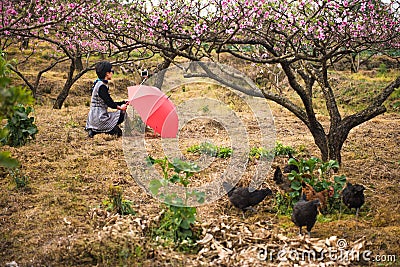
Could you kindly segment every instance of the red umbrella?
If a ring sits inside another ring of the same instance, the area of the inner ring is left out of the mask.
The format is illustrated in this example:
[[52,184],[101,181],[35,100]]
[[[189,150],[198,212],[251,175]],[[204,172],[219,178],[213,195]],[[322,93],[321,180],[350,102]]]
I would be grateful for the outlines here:
[[175,106],[165,94],[159,88],[143,85],[136,86],[132,86],[128,87],[128,95],[129,103],[139,114],[144,123],[152,128],[156,132],[160,134],[162,138],[176,138],[178,130],[178,118]]

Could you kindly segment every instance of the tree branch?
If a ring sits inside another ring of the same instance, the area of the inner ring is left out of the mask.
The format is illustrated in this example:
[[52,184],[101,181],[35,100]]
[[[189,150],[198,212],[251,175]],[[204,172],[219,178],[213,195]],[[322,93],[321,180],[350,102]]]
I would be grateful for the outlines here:
[[386,112],[386,107],[382,105],[385,101],[395,89],[400,87],[400,76],[390,84],[383,90],[381,94],[376,97],[372,102],[372,104],[363,110],[359,112],[349,116],[343,119],[341,124],[345,127],[350,131],[353,128],[379,115]]

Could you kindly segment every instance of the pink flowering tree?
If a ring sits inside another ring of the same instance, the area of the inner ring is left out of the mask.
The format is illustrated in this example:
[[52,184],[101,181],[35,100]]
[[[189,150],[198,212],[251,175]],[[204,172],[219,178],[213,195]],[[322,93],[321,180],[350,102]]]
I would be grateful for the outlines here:
[[[30,40],[29,46],[21,45],[21,49],[25,49],[25,59],[13,65],[13,71],[24,80],[35,96],[43,74],[63,62],[69,62],[69,66],[66,70],[66,80],[52,107],[60,109],[66,99],[73,84],[86,73],[94,68],[93,56],[101,57],[105,55],[109,56],[113,64],[129,63],[141,59],[138,54],[132,55],[133,50],[141,52],[142,45],[129,44],[129,49],[120,49],[115,46],[114,35],[106,34],[99,30],[99,25],[113,24],[117,22],[111,14],[120,12],[119,7],[122,7],[118,2],[114,3],[110,2],[82,0],[78,1],[23,1],[18,3],[14,1],[3,1],[1,5],[1,13],[3,24],[0,29],[0,33],[2,37],[2,47],[6,50],[8,46]],[[50,45],[54,51],[49,57],[48,65],[38,70],[35,78],[31,81],[28,72],[23,69],[26,64],[43,44]],[[85,65],[81,59],[86,59]]]
[[[211,0],[207,1],[171,0],[150,1],[146,0],[105,2],[101,1],[92,3],[87,0],[61,1],[29,1],[13,9],[9,7],[16,4],[12,1],[2,1],[1,12],[3,18],[0,33],[2,37],[8,34],[18,38],[34,38],[52,43],[60,54],[59,60],[66,58],[71,62],[66,84],[54,106],[59,108],[68,93],[73,77],[81,77],[75,72],[80,58],[97,53],[123,56],[123,60],[131,60],[131,52],[146,46],[146,55],[160,54],[165,60],[158,69],[166,68],[177,57],[184,57],[190,60],[200,60],[207,57],[217,61],[220,54],[228,54],[251,65],[253,69],[277,70],[276,77],[283,75],[287,80],[290,88],[288,92],[269,86],[262,87],[262,96],[250,90],[245,93],[266,98],[282,105],[298,117],[310,130],[324,160],[333,159],[341,161],[340,151],[351,129],[385,112],[384,102],[400,84],[400,77],[378,92],[363,110],[345,116],[340,112],[337,102],[337,91],[330,78],[329,70],[344,58],[364,51],[381,53],[399,48],[399,3],[394,0],[330,0],[310,1],[302,0],[290,2],[277,0]],[[324,102],[331,123],[323,125],[316,115],[316,102]],[[62,5],[64,13],[55,14],[54,9],[58,12]],[[37,8],[43,5],[47,8]]]
[[[262,96],[277,103],[293,113],[307,126],[320,150],[323,160],[334,159],[341,162],[341,149],[351,129],[385,112],[384,102],[394,90],[400,86],[400,76],[390,83],[373,97],[364,109],[349,115],[341,114],[337,101],[338,92],[331,81],[329,70],[345,57],[365,51],[373,53],[400,49],[399,5],[398,1],[352,0],[289,1],[271,0],[250,0],[168,1],[162,0],[153,5],[146,1],[139,1],[131,4],[127,19],[121,23],[121,37],[145,44],[159,51],[178,55],[193,60],[200,60],[204,57],[218,59],[219,55],[225,53],[250,64],[254,68],[267,69],[274,65],[287,79],[290,88],[288,92],[269,86],[262,87]],[[329,124],[322,124],[316,113],[316,102],[323,102],[330,119]],[[255,92],[246,92],[258,96]]]
[[[11,67],[14,72],[23,79],[26,84],[31,90],[35,98],[42,75],[53,68],[57,65],[68,60],[68,56],[62,53],[57,53],[60,51],[59,46],[53,43],[54,51],[48,59],[48,64],[42,69],[38,70],[36,77],[32,79],[25,74],[24,65],[43,48],[43,41],[39,41],[49,36],[50,32],[66,22],[71,21],[71,16],[74,15],[75,7],[84,4],[84,2],[75,4],[73,3],[58,3],[58,1],[49,1],[45,2],[41,1],[2,1],[0,5],[0,10],[1,22],[0,26],[1,46],[3,51],[7,52],[9,48],[19,46],[21,52],[19,61],[15,61]],[[57,35],[55,40],[59,40]]]

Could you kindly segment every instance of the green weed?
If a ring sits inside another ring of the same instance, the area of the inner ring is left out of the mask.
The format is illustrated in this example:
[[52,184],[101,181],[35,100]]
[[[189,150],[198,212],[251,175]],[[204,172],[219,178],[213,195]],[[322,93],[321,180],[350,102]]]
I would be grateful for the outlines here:
[[204,142],[198,145],[194,145],[188,148],[187,151],[196,154],[205,154],[211,156],[211,157],[228,158],[232,155],[232,149],[229,147],[216,146],[210,142]]
[[267,150],[266,148],[262,147],[253,147],[250,149],[249,156],[250,160],[268,158],[272,159],[273,157],[287,155],[290,153],[293,154],[297,153],[295,149],[289,146],[284,145],[278,141],[275,143],[275,147],[271,150]]
[[65,126],[68,128],[75,128],[79,127],[79,123],[75,121],[74,121],[72,117],[70,117],[70,119],[66,124]]
[[24,189],[28,187],[29,181],[29,177],[23,174],[21,170],[19,168],[15,168],[13,169],[9,169],[9,173],[12,178],[14,183],[15,183],[17,189]]
[[102,202],[103,206],[105,206],[107,211],[115,212],[122,215],[129,215],[127,214],[135,215],[136,213],[133,209],[132,205],[134,204],[130,201],[123,198],[123,193],[122,189],[118,186],[113,186],[112,184],[109,188],[108,197],[108,199]]
[[[194,198],[198,203],[203,203],[205,194],[202,192],[192,191],[188,189],[189,182],[189,178],[199,171],[199,167],[195,164],[183,161],[179,159],[174,159],[172,163],[166,158],[160,159],[155,159],[149,156],[146,161],[152,165],[156,164],[161,167],[163,175],[162,179],[155,179],[150,182],[150,191],[164,200],[162,216],[160,218],[158,227],[153,231],[156,239],[162,239],[164,245],[173,244],[180,250],[188,251],[193,249],[197,246],[195,242],[198,238],[198,235],[194,229],[194,224],[196,220],[197,209],[187,205],[189,198]],[[184,198],[179,197],[174,193],[161,193],[159,189],[170,184],[176,184],[185,187],[185,194]]]

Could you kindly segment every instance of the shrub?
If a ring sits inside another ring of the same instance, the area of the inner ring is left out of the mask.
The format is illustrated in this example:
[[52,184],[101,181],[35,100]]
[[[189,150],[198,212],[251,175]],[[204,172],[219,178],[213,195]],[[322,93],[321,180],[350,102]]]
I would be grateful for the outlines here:
[[[33,103],[34,101],[30,91],[28,91],[20,87],[11,86],[11,81],[9,77],[10,73],[10,64],[3,58],[3,53],[0,49],[0,121],[13,117],[15,110],[15,106],[18,104],[24,104],[28,105]],[[13,159],[8,151],[0,151],[0,167],[14,168],[18,166],[19,162],[15,159]],[[4,140],[8,140],[8,132],[5,126],[4,128],[0,129],[0,140]],[[1,141],[0,144],[3,145],[9,141]]]
[[385,63],[381,63],[379,66],[378,70],[378,74],[382,76],[383,76],[388,73],[388,69],[386,64]]
[[299,172],[293,171],[288,174],[288,178],[291,183],[292,192],[284,195],[279,195],[276,200],[276,207],[281,214],[290,214],[292,210],[292,205],[296,203],[300,198],[302,190],[302,183],[303,181],[311,185],[318,192],[333,187],[334,191],[334,195],[329,200],[329,206],[327,212],[332,214],[335,210],[339,210],[341,201],[340,196],[340,192],[343,188],[346,182],[346,176],[344,175],[332,177],[332,171],[340,169],[337,161],[331,160],[328,162],[323,162],[320,158],[312,157],[309,159],[298,159],[298,162],[294,159],[289,159],[288,164],[294,165],[298,167]]
[[24,146],[30,139],[34,139],[38,131],[37,127],[34,123],[34,117],[29,117],[29,114],[34,110],[30,107],[25,108],[23,105],[14,106],[14,112],[11,117],[8,118],[7,123],[4,130],[8,133],[1,139],[2,145],[9,145],[15,147]]
[[276,156],[289,155],[289,153],[294,154],[296,153],[296,150],[290,146],[286,146],[281,143],[278,140],[275,145],[274,151],[274,155]]

